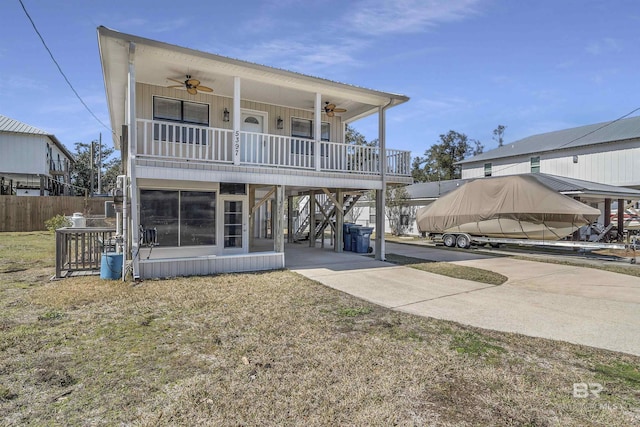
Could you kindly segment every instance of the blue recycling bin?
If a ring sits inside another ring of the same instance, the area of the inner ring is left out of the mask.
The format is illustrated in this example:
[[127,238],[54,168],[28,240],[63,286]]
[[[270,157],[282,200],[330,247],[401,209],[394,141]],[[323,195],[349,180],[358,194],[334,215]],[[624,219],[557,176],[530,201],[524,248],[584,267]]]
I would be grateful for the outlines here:
[[352,238],[352,251],[358,253],[368,253],[370,246],[370,237],[374,229],[373,227],[359,227],[351,232]]
[[111,253],[102,253],[100,275],[101,279],[117,280],[121,278],[122,274],[123,254]]
[[362,227],[354,223],[343,223],[343,251],[352,251],[352,232],[354,233],[356,228]]

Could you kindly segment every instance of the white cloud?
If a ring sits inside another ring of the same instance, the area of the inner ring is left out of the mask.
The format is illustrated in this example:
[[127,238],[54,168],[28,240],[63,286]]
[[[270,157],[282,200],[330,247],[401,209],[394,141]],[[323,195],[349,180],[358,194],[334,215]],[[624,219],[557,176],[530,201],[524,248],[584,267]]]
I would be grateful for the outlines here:
[[[273,15],[282,11],[280,3],[277,7],[262,7],[258,18],[252,22],[252,31],[244,25],[245,32],[269,34],[277,34],[280,38],[275,39],[265,38],[261,43],[254,43],[250,46],[237,47],[226,53],[230,56],[313,75],[323,74],[333,66],[352,67],[361,65],[358,56],[375,43],[377,38],[384,37],[392,33],[405,33],[422,31],[437,24],[460,20],[477,13],[475,6],[485,0],[361,0],[352,7],[346,6],[336,17],[328,13],[324,19],[321,15],[315,27],[304,29],[298,27],[296,22],[291,22],[287,28],[294,30],[295,37],[288,37],[284,31],[273,31],[279,21]],[[425,47],[421,50],[402,54],[408,56],[437,51],[437,48]],[[295,3],[299,0],[288,0]]]
[[[154,33],[164,33],[174,31],[184,27],[190,22],[185,18],[177,18],[169,20],[159,21],[150,21],[145,18],[128,18],[118,23],[124,29],[122,30],[138,34],[145,32]],[[142,28],[146,31],[141,31]]]
[[397,0],[393,1],[385,0],[364,0],[358,4],[358,9],[346,15],[344,19],[350,28],[359,33],[370,35],[386,35],[392,33],[411,33],[423,31],[430,27],[442,23],[458,21],[477,13],[476,6],[481,0]]
[[245,59],[250,61],[300,72],[307,74],[316,75],[321,71],[337,65],[345,66],[354,66],[358,63],[353,54],[363,47],[361,40],[347,39],[332,44],[316,43],[312,40],[306,41],[295,41],[284,39],[279,39],[252,45],[250,49],[239,49],[231,55]]
[[585,48],[587,52],[593,55],[599,55],[607,53],[614,53],[622,51],[622,47],[620,43],[616,40],[612,38],[604,38],[604,39],[592,42]]

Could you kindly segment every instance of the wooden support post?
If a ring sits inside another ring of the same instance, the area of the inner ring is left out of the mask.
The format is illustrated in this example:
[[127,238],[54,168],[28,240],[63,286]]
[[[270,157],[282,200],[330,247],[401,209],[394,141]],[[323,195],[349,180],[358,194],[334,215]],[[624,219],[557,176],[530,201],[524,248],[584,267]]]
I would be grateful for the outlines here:
[[255,198],[256,186],[250,184],[248,189],[249,205],[250,209],[249,210],[249,250],[250,252],[254,244],[256,223],[255,225],[255,217],[256,219],[255,212],[256,210],[254,206],[255,204]]
[[610,224],[611,208],[611,199],[607,198],[605,198],[604,205],[604,224],[605,228]]
[[287,243],[293,243],[293,233],[295,232],[294,228],[293,207],[293,196],[289,196],[287,199]]
[[618,199],[617,216],[618,241],[621,242],[623,241],[624,231],[624,221],[625,203],[624,199]]
[[343,197],[343,192],[340,188],[336,192],[336,199],[341,202],[340,206],[336,206],[336,213],[335,236],[334,251],[339,253],[343,253],[343,234],[344,214],[344,210],[342,205]]
[[285,186],[280,185],[276,187],[275,208],[276,206],[275,212],[272,212],[272,233],[274,236],[274,252],[283,253],[285,245],[284,242],[284,227],[285,205],[284,201],[285,197]]
[[316,235],[315,237],[316,217],[316,206],[315,191],[312,189],[309,193],[309,204],[308,202],[309,210],[309,247],[315,247],[315,241]]

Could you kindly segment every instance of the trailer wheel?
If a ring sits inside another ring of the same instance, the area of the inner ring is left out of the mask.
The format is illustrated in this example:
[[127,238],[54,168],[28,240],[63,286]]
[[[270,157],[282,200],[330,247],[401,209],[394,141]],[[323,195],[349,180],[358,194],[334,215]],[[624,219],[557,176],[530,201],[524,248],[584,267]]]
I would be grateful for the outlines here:
[[443,237],[443,242],[446,247],[454,247],[456,243],[456,239],[455,235],[449,234],[445,234]]
[[470,247],[471,246],[469,237],[464,234],[462,234],[457,237],[456,242],[456,243],[459,248],[466,249]]

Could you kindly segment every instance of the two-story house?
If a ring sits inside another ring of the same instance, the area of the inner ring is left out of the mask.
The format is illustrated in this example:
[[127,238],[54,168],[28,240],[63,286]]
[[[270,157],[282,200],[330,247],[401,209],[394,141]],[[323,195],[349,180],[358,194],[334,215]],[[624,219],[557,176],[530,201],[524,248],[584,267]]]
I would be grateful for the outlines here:
[[583,126],[530,136],[464,160],[458,163],[462,167],[461,175],[463,179],[531,173],[541,173],[611,185],[640,189],[640,116],[614,121]]
[[[115,147],[123,152],[125,179],[122,229],[127,246],[124,252],[135,278],[206,274],[221,272],[275,269],[284,267],[284,240],[293,241],[294,229],[306,224],[311,247],[328,229],[341,241],[344,216],[352,196],[366,190],[376,190],[376,205],[383,211],[386,184],[410,184],[410,152],[386,148],[385,119],[387,109],[407,101],[406,96],[368,89],[168,44],[99,27],[99,47]],[[379,117],[379,147],[356,146],[344,142],[345,125],[374,114]],[[265,205],[269,207],[270,233],[273,237],[269,247],[255,243]],[[298,218],[294,226],[295,209],[293,197],[305,196],[311,205],[311,219]],[[377,233],[375,244],[376,256],[384,260],[384,233]],[[147,248],[149,230],[157,230],[157,247]],[[376,229],[384,231],[384,217],[380,216]],[[334,250],[342,251],[342,244],[335,244]]]
[[0,172],[0,186],[2,194],[32,196],[65,195],[69,194],[70,172],[75,161],[72,155],[54,135],[19,121],[0,115]]

